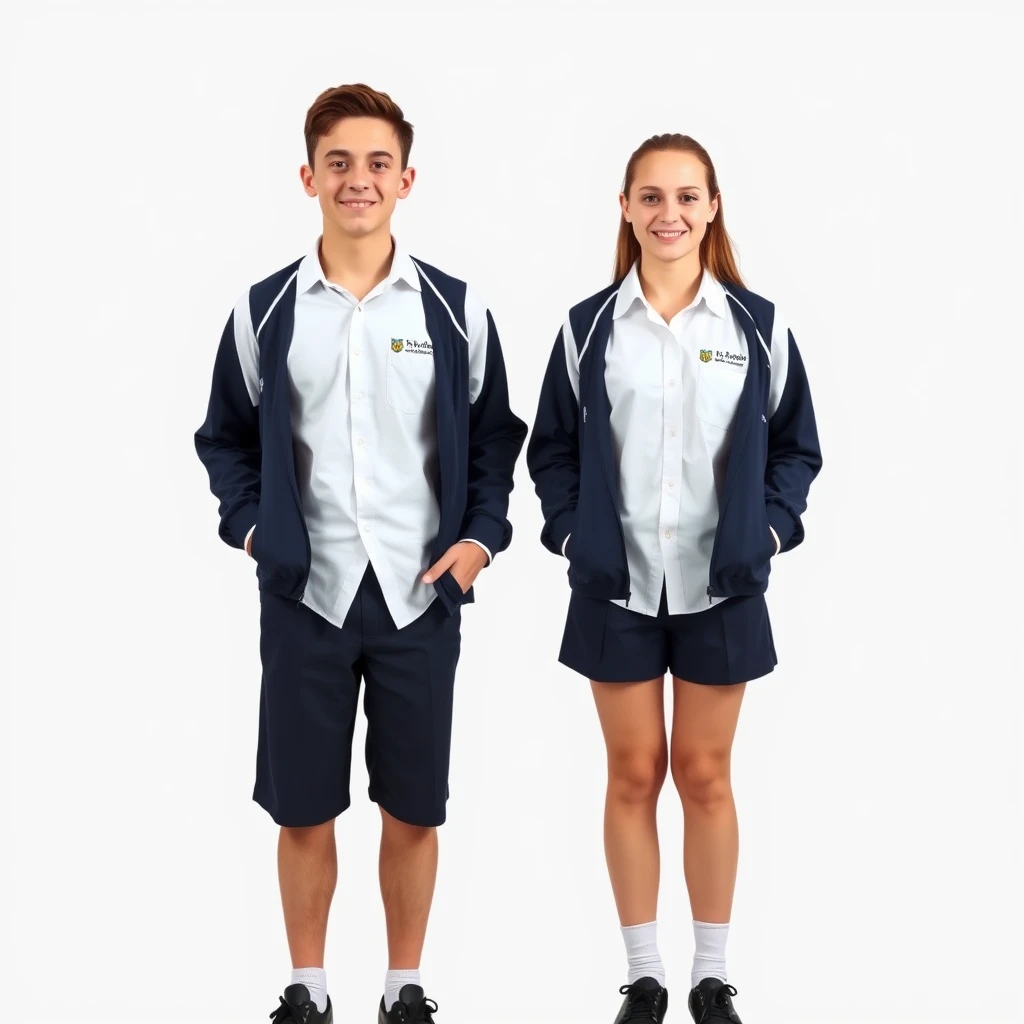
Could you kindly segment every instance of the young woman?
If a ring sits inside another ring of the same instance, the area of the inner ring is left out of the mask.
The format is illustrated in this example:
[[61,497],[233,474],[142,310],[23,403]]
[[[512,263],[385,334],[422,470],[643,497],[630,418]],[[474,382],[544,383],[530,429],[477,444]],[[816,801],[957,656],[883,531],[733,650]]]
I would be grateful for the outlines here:
[[[629,158],[625,178],[613,284],[572,308],[554,344],[528,449],[528,465],[544,512],[543,544],[566,557],[572,593],[559,660],[590,679],[609,756],[604,838],[607,861],[627,951],[628,976],[618,1022],[664,1019],[669,998],[655,936],[660,857],[656,823],[656,803],[669,767],[682,802],[685,825],[684,864],[696,942],[688,1004],[695,1021],[739,1021],[727,976],[725,951],[737,865],[738,829],[730,782],[730,753],[746,682],[772,672],[777,660],[764,596],[772,558],[802,542],[807,493],[821,465],[813,408],[801,358],[786,321],[770,302],[743,287],[724,223],[716,173],[706,150],[686,135],[663,135],[649,139]],[[666,735],[663,693],[665,673],[671,672],[674,702],[670,736]]]

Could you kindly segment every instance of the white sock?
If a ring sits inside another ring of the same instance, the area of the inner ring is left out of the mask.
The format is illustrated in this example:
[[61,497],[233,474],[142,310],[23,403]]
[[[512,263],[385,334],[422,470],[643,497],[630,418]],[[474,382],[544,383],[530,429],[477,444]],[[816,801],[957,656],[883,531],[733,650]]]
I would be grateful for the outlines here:
[[408,984],[421,985],[420,972],[416,970],[388,970],[386,975],[384,999],[385,1010],[389,1012],[397,1001],[401,989]]
[[695,988],[702,979],[711,977],[727,981],[725,950],[730,923],[707,923],[694,920],[693,924],[695,939],[695,953],[691,977],[691,985]]
[[643,924],[621,927],[626,947],[628,962],[627,984],[631,984],[643,977],[651,977],[664,987],[665,983],[665,970],[658,950],[656,938],[656,921]]
[[310,993],[310,997],[316,1005],[318,1012],[323,1013],[327,1007],[327,994],[325,970],[320,968],[302,968],[292,970],[292,984],[303,984]]

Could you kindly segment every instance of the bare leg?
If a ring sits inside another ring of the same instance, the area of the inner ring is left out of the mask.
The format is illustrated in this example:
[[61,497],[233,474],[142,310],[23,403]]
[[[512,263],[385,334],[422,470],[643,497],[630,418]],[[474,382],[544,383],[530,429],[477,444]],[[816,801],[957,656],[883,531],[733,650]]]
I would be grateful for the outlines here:
[[337,857],[333,819],[325,824],[304,828],[282,828],[279,839],[278,856],[279,879],[288,941],[294,968],[312,967],[323,968],[328,916],[337,881]]
[[381,892],[385,911],[389,956],[389,970],[414,970],[419,968],[435,884],[438,859],[437,828],[407,825],[381,809],[382,825],[379,866]]
[[694,920],[711,923],[727,923],[730,919],[738,862],[738,824],[730,777],[731,750],[746,684],[715,686],[693,684],[674,677],[674,709],[671,748],[671,767],[673,779],[682,801],[684,816],[684,872]]
[[660,870],[660,857],[656,819],[657,800],[667,773],[668,754],[664,714],[664,679],[625,684],[591,682],[608,753],[608,781],[605,811],[605,851],[611,883],[621,924],[625,927],[656,920]]

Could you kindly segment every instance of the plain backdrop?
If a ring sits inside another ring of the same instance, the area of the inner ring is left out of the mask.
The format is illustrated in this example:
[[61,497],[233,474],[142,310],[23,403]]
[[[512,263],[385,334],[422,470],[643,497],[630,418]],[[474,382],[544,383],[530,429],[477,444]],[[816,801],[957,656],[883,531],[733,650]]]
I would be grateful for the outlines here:
[[[748,688],[733,756],[742,853],[728,954],[741,1016],[752,1024],[1021,1021],[1021,343],[1021,8],[1007,4],[390,3],[34,3],[2,15],[5,89],[2,360],[3,772],[0,998],[66,1022],[263,1021],[289,977],[276,877],[276,829],[251,798],[259,690],[257,591],[253,564],[217,539],[216,503],[193,448],[223,322],[243,289],[305,253],[320,230],[319,208],[300,188],[304,113],[323,88],[361,80],[393,94],[415,126],[416,183],[393,225],[411,253],[470,281],[489,303],[501,333],[515,412],[531,423],[545,360],[568,307],[609,282],[622,175],[629,153],[652,133],[688,132],[708,148],[719,170],[724,212],[748,286],[783,306],[807,364],[826,467],[811,491],[805,545],[777,561],[769,593],[780,667]],[[555,661],[568,598],[565,564],[540,548],[540,508],[521,459],[511,504],[514,544],[486,573],[464,618],[449,809],[423,975],[441,1023],[612,1020],[626,964],[602,854],[604,751],[587,683]],[[359,727],[350,811],[339,821],[340,879],[330,927],[327,972],[339,1020],[372,1020],[387,965],[376,875],[378,812],[366,799]],[[677,1021],[684,1020],[693,938],[681,867],[682,816],[674,790],[659,805],[664,859],[659,931]]]

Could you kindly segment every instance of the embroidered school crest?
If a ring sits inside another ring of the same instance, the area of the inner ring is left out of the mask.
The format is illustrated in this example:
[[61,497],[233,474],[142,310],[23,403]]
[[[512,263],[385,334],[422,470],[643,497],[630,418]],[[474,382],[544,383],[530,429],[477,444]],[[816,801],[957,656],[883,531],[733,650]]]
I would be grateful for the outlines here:
[[701,362],[707,363],[711,361],[713,354],[712,350],[702,349],[700,351],[700,358]]
[[403,351],[404,344],[402,339],[392,338],[391,341],[391,348],[393,352],[397,353]]

